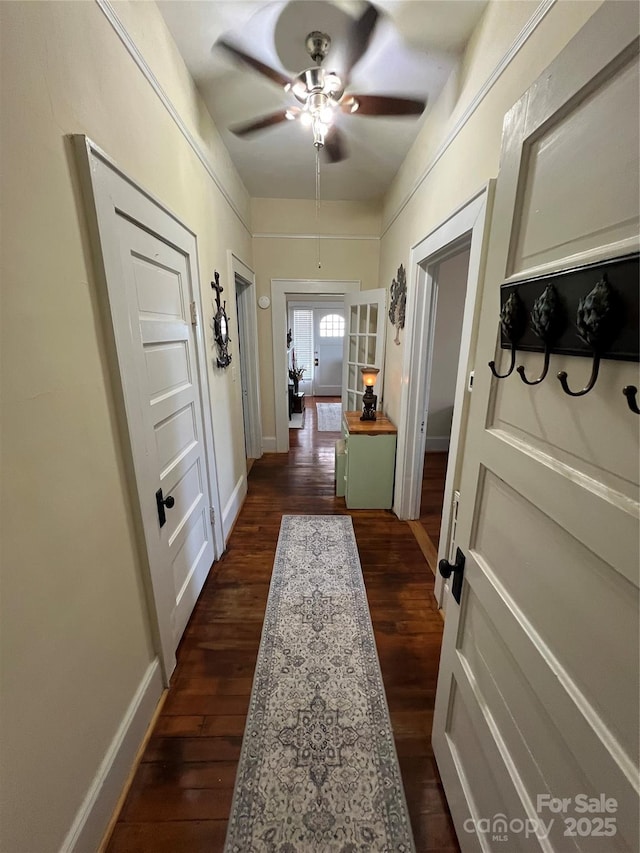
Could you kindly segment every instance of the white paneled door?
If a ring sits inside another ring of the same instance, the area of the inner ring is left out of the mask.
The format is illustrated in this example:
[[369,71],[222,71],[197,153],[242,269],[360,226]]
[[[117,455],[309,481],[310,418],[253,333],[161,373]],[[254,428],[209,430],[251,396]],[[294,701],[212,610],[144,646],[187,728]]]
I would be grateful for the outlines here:
[[[566,369],[572,388],[584,386],[592,368],[587,358],[552,356],[550,375],[537,386],[526,386],[515,371],[506,380],[493,378],[486,363],[496,358],[498,372],[505,373],[509,354],[496,345],[500,284],[539,276],[543,290],[545,274],[638,252],[639,93],[637,4],[606,2],[506,117],[481,310],[474,383],[464,453],[455,544],[466,561],[459,605],[449,592],[433,729],[433,746],[462,851],[618,852],[638,850],[638,721],[639,417],[629,410],[621,389],[637,382],[637,366],[624,361],[603,361],[595,389],[581,397],[566,396],[555,374]],[[518,357],[530,378],[539,374],[543,355],[532,353]]]
[[210,477],[214,472],[211,427],[207,415],[208,390],[206,381],[202,335],[198,323],[196,249],[195,238],[181,224],[103,161],[90,153],[92,188],[111,317],[142,526],[147,552],[152,609],[155,614],[166,679],[175,666],[175,652],[191,612],[216,555],[214,509],[217,504],[217,490]]

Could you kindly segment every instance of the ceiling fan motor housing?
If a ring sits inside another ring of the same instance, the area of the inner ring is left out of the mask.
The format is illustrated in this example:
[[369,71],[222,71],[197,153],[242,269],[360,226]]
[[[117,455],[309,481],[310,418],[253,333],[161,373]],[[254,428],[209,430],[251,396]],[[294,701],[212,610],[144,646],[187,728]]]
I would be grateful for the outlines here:
[[293,94],[301,103],[306,104],[310,95],[322,93],[336,102],[340,99],[344,91],[344,87],[338,75],[333,72],[326,72],[322,67],[313,67],[302,72],[296,77],[292,89]]
[[315,62],[320,65],[328,53],[331,45],[331,39],[328,34],[318,31],[314,31],[308,34],[305,43],[306,50]]

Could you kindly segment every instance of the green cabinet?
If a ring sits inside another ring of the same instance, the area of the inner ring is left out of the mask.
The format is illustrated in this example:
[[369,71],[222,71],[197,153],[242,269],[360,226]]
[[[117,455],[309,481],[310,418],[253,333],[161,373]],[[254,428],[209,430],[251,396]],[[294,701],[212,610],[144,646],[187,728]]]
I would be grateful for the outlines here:
[[397,431],[395,427],[386,417],[379,414],[376,421],[360,422],[360,412],[345,412],[343,428],[346,444],[345,487],[345,498],[347,509],[388,509],[392,507],[393,495]]

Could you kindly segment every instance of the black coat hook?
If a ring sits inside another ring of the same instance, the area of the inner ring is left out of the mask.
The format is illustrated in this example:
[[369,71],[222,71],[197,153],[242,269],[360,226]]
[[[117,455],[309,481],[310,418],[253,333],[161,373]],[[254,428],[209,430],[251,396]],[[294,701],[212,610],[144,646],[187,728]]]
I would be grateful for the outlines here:
[[592,367],[592,372],[588,382],[582,390],[575,392],[570,390],[567,381],[567,373],[564,371],[558,372],[557,377],[560,382],[564,392],[568,395],[575,397],[586,395],[594,386],[598,376],[600,360],[600,356],[595,352]]
[[536,385],[542,382],[545,378],[548,372],[551,352],[549,346],[546,346],[544,352],[544,359],[542,372],[537,379],[533,380],[527,379],[524,366],[520,364],[517,368],[517,372],[524,383],[530,386]]
[[526,314],[523,303],[516,292],[511,293],[501,310],[500,315],[500,326],[503,333],[507,339],[511,344],[511,357],[509,369],[505,374],[500,374],[496,372],[494,359],[487,364],[495,378],[502,379],[507,378],[513,371],[515,364],[517,342],[521,338],[526,326]]
[[551,350],[551,346],[563,330],[565,325],[564,313],[555,288],[553,284],[548,284],[542,294],[535,300],[531,314],[531,327],[534,332],[544,343],[544,360],[542,372],[536,380],[527,379],[524,366],[518,366],[517,371],[524,383],[531,386],[541,383],[548,373]]
[[494,377],[498,379],[502,379],[506,378],[512,374],[515,365],[516,353],[516,345],[512,342],[510,364],[508,369],[506,373],[500,374],[496,371],[495,366],[495,361],[493,360],[488,363],[488,365]]
[[623,387],[623,393],[627,399],[628,406],[631,411],[637,414],[640,414],[640,409],[638,405],[636,397],[638,390],[636,386],[631,385]]
[[576,319],[576,326],[579,338],[593,349],[593,360],[591,376],[586,386],[580,391],[574,392],[569,389],[567,381],[567,373],[563,370],[556,375],[565,393],[573,397],[582,396],[591,391],[594,386],[598,376],[601,354],[605,349],[616,330],[613,323],[614,315],[615,296],[605,272],[602,278],[587,295],[579,300]]

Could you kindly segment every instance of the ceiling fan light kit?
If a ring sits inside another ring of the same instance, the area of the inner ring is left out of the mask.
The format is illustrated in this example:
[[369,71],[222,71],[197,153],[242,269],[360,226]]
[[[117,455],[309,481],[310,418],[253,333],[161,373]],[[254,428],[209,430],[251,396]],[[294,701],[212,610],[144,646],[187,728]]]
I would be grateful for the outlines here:
[[324,152],[330,163],[338,162],[346,158],[346,147],[342,133],[336,125],[339,114],[349,115],[358,112],[366,116],[416,116],[422,113],[426,105],[424,100],[365,94],[345,94],[352,70],[366,52],[379,19],[379,12],[368,2],[362,15],[351,24],[347,40],[345,69],[341,75],[321,67],[331,48],[331,37],[326,33],[314,29],[305,38],[305,48],[317,66],[309,68],[290,78],[222,39],[218,44],[246,65],[284,88],[285,92],[291,92],[302,107],[291,107],[231,129],[234,134],[243,136],[271,127],[284,121],[299,121],[312,129],[314,147]]

